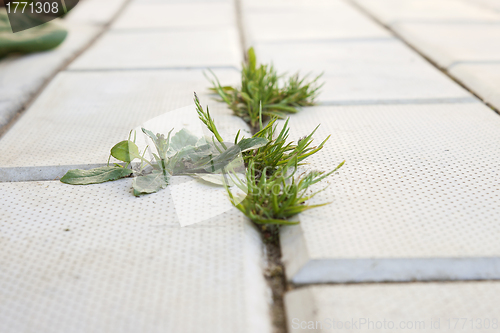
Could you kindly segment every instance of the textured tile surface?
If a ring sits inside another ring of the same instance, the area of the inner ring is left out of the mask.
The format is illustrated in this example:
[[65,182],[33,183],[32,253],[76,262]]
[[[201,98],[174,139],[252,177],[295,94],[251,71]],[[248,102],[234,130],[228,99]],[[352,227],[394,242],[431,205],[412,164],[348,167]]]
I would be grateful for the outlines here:
[[390,25],[397,22],[418,21],[425,21],[429,22],[436,21],[440,22],[459,21],[468,22],[472,21],[493,22],[500,22],[500,14],[472,3],[466,1],[454,0],[441,0],[437,1],[433,0],[353,0],[369,12],[386,25]]
[[322,286],[309,287],[292,291],[285,296],[289,332],[398,332],[407,331],[430,332],[464,332],[497,331],[499,326],[498,309],[500,305],[497,295],[500,291],[500,282],[470,282],[468,283],[422,283],[400,284],[356,285]]
[[156,30],[152,31],[110,31],[105,35],[71,65],[71,69],[153,69],[179,67],[183,68],[200,67],[215,67],[220,66],[239,67],[242,59],[236,29],[232,28],[219,28],[201,29],[197,30],[175,31]]
[[53,50],[39,53],[22,56],[11,56],[5,59],[0,62],[0,102],[0,127],[6,124],[16,112],[20,110],[23,106],[52,75],[91,41],[98,33],[101,29],[88,25],[82,25],[72,24],[67,26],[69,33],[67,38],[62,45]]
[[472,64],[458,64],[449,69],[449,73],[470,89],[480,96],[483,100],[492,105],[498,110],[500,110],[500,60],[498,63]]
[[265,3],[248,0],[243,2],[244,21],[249,44],[252,45],[257,42],[264,42],[308,40],[364,38],[377,38],[391,36],[388,32],[376,24],[343,1],[320,2],[316,1],[298,2],[266,1]]
[[461,99],[470,100],[471,95],[425,61],[421,57],[397,40],[389,39],[383,40],[334,42],[330,43],[291,43],[257,44],[256,51],[261,62],[273,62],[279,71],[288,71],[292,73],[299,71],[304,74],[311,72],[317,74],[324,72],[322,79],[325,83],[318,100],[346,104],[377,103],[398,100],[408,100],[413,101],[435,99]]
[[115,182],[86,186],[70,186],[58,182],[0,183],[1,213],[0,220],[0,331],[5,333],[32,332],[62,333],[69,332],[107,332],[111,333],[144,332],[256,332],[270,332],[266,290],[261,267],[262,258],[260,237],[254,228],[234,209],[203,223],[184,228],[179,227],[170,187],[156,194],[135,198],[130,192],[130,178]]
[[[206,95],[207,83],[201,72],[197,71],[154,71],[96,72],[91,73],[75,72],[64,72],[57,77],[26,113],[0,140],[0,151],[3,157],[0,163],[0,181],[38,180],[50,180],[61,176],[72,166],[92,165],[102,163],[106,163],[111,147],[127,137],[130,130],[157,116],[193,103],[193,91],[198,91],[203,106],[208,104],[221,132],[230,140],[239,129],[248,130],[247,126],[241,119],[232,116],[231,111],[221,104],[215,102]],[[220,78],[227,82],[234,83],[238,77],[237,71],[217,71]]]
[[469,61],[477,62],[500,61],[500,43],[495,42],[500,40],[500,24],[476,23],[465,24],[459,23],[400,23],[393,26],[394,30],[398,32],[406,41],[435,62],[441,67],[446,68],[455,63]]
[[235,19],[235,11],[234,7],[230,2],[226,3],[222,2],[218,3],[174,3],[170,2],[146,1],[139,2],[137,1],[130,4],[125,10],[118,20],[113,24],[112,29],[148,29],[167,28],[171,29],[190,28],[203,28],[226,27],[236,24]]
[[346,161],[339,174],[333,177],[327,190],[315,197],[312,203],[333,202],[326,206],[303,213],[299,217],[302,224],[282,229],[281,238],[282,251],[288,279],[296,283],[475,279],[500,278],[500,229],[499,224],[500,174],[497,167],[500,163],[500,117],[481,103],[469,104],[366,106],[309,108],[291,118],[290,123],[295,139],[304,136],[321,124],[315,136],[318,141],[330,135],[330,140],[320,153],[310,159],[312,169],[330,170],[342,161]]

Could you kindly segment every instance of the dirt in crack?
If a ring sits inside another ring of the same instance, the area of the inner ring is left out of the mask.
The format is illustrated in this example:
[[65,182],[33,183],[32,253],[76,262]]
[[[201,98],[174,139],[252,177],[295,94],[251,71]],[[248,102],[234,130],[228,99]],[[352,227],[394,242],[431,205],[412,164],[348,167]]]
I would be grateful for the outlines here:
[[283,297],[287,289],[287,284],[283,265],[281,261],[281,252],[279,236],[279,228],[275,226],[260,226],[260,230],[262,234],[263,240],[266,247],[267,261],[267,266],[265,270],[265,277],[268,284],[272,291],[272,301],[271,310],[273,329],[273,333],[287,333],[286,316]]

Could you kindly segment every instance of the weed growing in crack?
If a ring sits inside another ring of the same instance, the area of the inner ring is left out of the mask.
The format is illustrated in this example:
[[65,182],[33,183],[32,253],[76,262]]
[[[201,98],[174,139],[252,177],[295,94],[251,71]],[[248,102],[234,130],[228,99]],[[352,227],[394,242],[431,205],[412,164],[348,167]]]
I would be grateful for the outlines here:
[[248,63],[244,63],[241,75],[241,87],[222,86],[213,72],[211,72],[213,79],[208,78],[212,84],[211,90],[218,93],[221,98],[237,116],[242,118],[249,123],[253,130],[257,129],[260,122],[273,117],[283,118],[288,113],[294,113],[298,112],[298,107],[314,105],[314,100],[318,94],[322,84],[317,84],[321,74],[308,82],[308,75],[301,78],[298,73],[294,75],[287,77],[283,74],[279,75],[272,65],[257,65],[255,53],[252,47],[248,51]]
[[[299,174],[299,166],[303,164],[305,159],[321,150],[328,139],[327,138],[317,146],[312,146],[313,136],[317,128],[312,133],[295,143],[288,141],[289,134],[288,119],[283,125],[282,129],[278,131],[277,117],[273,119],[264,127],[260,121],[260,130],[252,136],[253,140],[261,139],[263,142],[255,142],[252,149],[246,149],[243,156],[246,168],[246,174],[243,180],[230,172],[226,172],[231,180],[235,184],[246,194],[244,198],[236,197],[226,184],[226,189],[232,204],[256,224],[260,226],[267,240],[276,240],[279,225],[297,224],[297,222],[289,219],[301,212],[328,204],[307,205],[307,201],[313,197],[322,190],[311,193],[310,187],[336,172],[345,162],[340,163],[337,167],[329,172],[312,171]],[[195,94],[195,101],[199,117],[211,132],[217,137],[218,132],[214,122],[210,115],[209,110],[205,111]],[[243,139],[239,140],[239,132],[235,139],[235,144],[242,146]]]

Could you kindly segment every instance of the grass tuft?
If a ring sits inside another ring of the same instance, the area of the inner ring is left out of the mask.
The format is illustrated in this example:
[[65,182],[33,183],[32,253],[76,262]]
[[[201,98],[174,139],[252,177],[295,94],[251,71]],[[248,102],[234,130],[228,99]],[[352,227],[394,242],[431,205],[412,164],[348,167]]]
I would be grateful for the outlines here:
[[314,105],[314,100],[317,96],[322,85],[317,83],[321,75],[320,75],[309,81],[307,75],[301,78],[298,73],[286,78],[285,75],[279,75],[272,65],[257,65],[256,57],[253,48],[248,49],[248,63],[244,63],[241,75],[241,87],[222,86],[213,72],[211,72],[213,79],[209,78],[212,84],[211,90],[217,93],[235,114],[249,123],[254,130],[259,127],[259,123],[272,117],[284,118],[287,113],[297,113],[299,107]]
[[[260,130],[252,136],[252,140],[262,140],[267,143],[242,153],[246,168],[245,180],[241,180],[234,174],[229,173],[232,182],[247,194],[243,200],[234,196],[226,183],[226,188],[232,204],[242,212],[251,220],[269,233],[273,238],[277,236],[277,226],[282,225],[287,225],[299,223],[289,219],[303,211],[329,204],[308,205],[307,201],[313,197],[319,192],[309,193],[310,187],[336,172],[345,162],[340,163],[336,168],[329,172],[312,171],[298,175],[298,167],[305,164],[304,160],[322,149],[329,137],[324,140],[317,146],[313,146],[313,135],[317,129],[296,143],[288,141],[290,131],[287,119],[279,132],[276,116],[266,126],[260,125]],[[204,111],[196,95],[195,100],[199,117],[213,134],[217,137],[218,131],[208,111]],[[239,134],[235,140],[235,144],[239,145],[245,138],[238,141]]]

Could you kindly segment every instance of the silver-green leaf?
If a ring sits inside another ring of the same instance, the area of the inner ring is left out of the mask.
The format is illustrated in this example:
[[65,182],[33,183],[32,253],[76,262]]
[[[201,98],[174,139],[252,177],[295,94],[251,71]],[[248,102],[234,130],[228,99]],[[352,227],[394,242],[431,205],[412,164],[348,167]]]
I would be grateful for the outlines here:
[[164,188],[168,185],[167,179],[162,172],[157,171],[153,171],[153,173],[147,175],[141,176],[134,178],[132,186],[133,188],[133,192],[134,196],[139,196],[145,194],[155,193]]
[[96,169],[86,170],[76,169],[70,170],[62,177],[60,181],[67,184],[76,185],[84,185],[101,183],[115,180],[129,176],[134,172],[130,169],[119,167],[101,167]]
[[238,145],[241,150],[241,152],[244,152],[252,149],[256,149],[266,145],[269,141],[265,138],[260,137],[257,137],[253,138],[249,138],[240,140],[237,145]]
[[199,139],[188,131],[189,130],[183,129],[179,131],[171,138],[170,144],[170,148],[174,150],[174,151],[178,151],[185,147],[190,146],[196,146],[197,143]]

